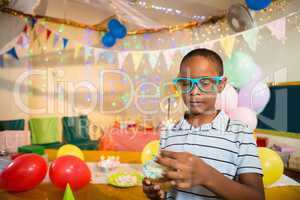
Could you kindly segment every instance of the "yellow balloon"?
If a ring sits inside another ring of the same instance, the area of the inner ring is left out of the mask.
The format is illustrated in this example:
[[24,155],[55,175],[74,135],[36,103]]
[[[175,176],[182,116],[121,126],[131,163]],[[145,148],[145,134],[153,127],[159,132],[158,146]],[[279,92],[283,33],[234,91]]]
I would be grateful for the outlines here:
[[263,182],[265,187],[270,185],[275,182],[281,177],[283,173],[284,167],[281,157],[274,151],[268,148],[260,147],[258,148],[258,152],[260,159],[261,163],[263,172]]
[[159,142],[159,140],[156,140],[149,142],[144,148],[141,155],[141,160],[142,164],[144,164],[149,161],[153,159],[156,155],[158,155],[160,147]]
[[79,148],[76,146],[71,144],[67,144],[65,145],[64,145],[58,149],[57,155],[56,157],[58,158],[62,156],[69,155],[70,155],[80,158],[82,160],[84,160],[84,155],[80,148]]

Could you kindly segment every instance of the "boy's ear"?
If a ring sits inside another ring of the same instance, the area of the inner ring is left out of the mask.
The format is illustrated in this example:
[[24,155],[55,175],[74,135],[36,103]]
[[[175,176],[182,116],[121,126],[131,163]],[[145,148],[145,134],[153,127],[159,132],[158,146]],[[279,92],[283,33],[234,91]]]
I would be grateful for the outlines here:
[[221,93],[224,89],[227,83],[227,77],[224,77],[221,82],[218,88],[219,88],[219,91],[217,92]]

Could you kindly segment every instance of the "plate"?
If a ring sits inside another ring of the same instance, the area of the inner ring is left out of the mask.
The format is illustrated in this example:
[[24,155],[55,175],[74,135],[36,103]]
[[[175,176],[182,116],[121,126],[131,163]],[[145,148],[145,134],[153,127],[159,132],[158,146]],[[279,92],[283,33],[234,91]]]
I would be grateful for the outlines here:
[[108,184],[118,187],[126,188],[127,187],[132,187],[143,184],[142,183],[143,177],[139,172],[117,172],[109,176],[107,180]]

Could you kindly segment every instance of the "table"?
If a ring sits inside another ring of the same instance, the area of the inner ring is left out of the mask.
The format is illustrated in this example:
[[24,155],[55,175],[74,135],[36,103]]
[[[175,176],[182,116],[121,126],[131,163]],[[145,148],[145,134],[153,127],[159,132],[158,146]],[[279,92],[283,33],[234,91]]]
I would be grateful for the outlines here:
[[[117,188],[104,184],[90,184],[77,191],[74,191],[74,195],[76,200],[139,200],[145,200],[147,199],[143,193],[141,186],[134,187],[125,189],[126,188]],[[64,191],[56,187],[50,183],[42,183],[36,188],[30,191],[19,193],[9,193],[4,191],[0,191],[0,199],[7,200],[62,200]],[[266,196],[266,200],[295,200],[300,199],[300,186],[284,186],[280,187],[266,188],[265,190]],[[139,163],[140,153],[136,152],[120,152],[84,151],[84,154],[87,161],[98,161],[101,155],[107,156],[108,155],[116,155],[120,156],[121,162],[134,163]],[[46,150],[49,160],[53,160],[55,158],[56,152],[55,150]]]

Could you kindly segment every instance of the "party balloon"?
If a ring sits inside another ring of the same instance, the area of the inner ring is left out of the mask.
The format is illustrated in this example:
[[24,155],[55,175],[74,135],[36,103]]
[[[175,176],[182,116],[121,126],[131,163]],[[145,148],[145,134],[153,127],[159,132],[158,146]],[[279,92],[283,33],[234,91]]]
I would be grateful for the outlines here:
[[108,23],[108,27],[109,31],[111,31],[120,26],[121,26],[121,23],[116,19],[111,19]]
[[88,167],[85,162],[75,156],[67,155],[58,158],[51,163],[49,170],[49,176],[52,183],[58,187],[62,188],[64,189],[68,183],[69,183],[72,189],[79,189],[83,187],[90,182],[91,178],[91,173]]
[[251,109],[256,111],[258,113],[262,112],[269,101],[270,97],[270,90],[266,83],[261,82],[255,83],[251,83],[244,87],[239,91],[238,104],[239,107],[247,107]]
[[125,26],[121,25],[117,27],[115,27],[115,28],[111,30],[111,34],[116,38],[120,39],[124,38],[127,34],[127,30]]
[[221,110],[222,110],[226,113],[229,113],[229,111],[234,109],[237,108],[238,102],[238,94],[236,91],[230,84],[226,84],[225,88],[224,89],[221,93],[217,95],[217,97],[215,105],[216,109]]
[[56,157],[58,158],[62,156],[69,155],[70,155],[80,158],[82,160],[84,160],[84,155],[80,148],[79,148],[76,146],[71,144],[67,144],[65,145],[64,145],[58,149],[57,155]]
[[273,0],[246,0],[246,3],[249,8],[253,10],[258,11],[267,7],[272,1]]
[[153,159],[154,157],[158,155],[160,146],[159,141],[160,140],[156,140],[149,142],[144,148],[141,155],[141,160],[143,164],[144,164],[149,161]]
[[242,88],[252,80],[253,80],[253,75],[257,70],[257,66],[254,62],[251,56],[242,52],[238,51],[234,53],[233,54],[230,59],[226,60],[224,63],[224,72],[226,77],[227,77],[230,84],[237,88]]
[[263,172],[263,182],[265,187],[270,185],[275,182],[281,177],[283,173],[284,167],[282,160],[278,154],[274,151],[268,148],[263,147],[259,147],[258,150],[258,152],[260,159]]
[[257,124],[257,120],[256,113],[248,108],[243,107],[239,107],[233,110],[230,110],[228,114],[231,120],[236,120],[240,121],[248,125],[250,129],[254,130],[256,128]]
[[106,47],[111,47],[116,43],[116,39],[115,38],[111,33],[107,32],[103,37],[102,40],[102,44]]
[[1,187],[6,190],[12,192],[20,192],[30,190],[34,188],[41,183],[45,176],[47,172],[47,164],[44,158],[36,154],[25,154],[20,156],[15,159],[2,171],[0,179],[1,179]]

